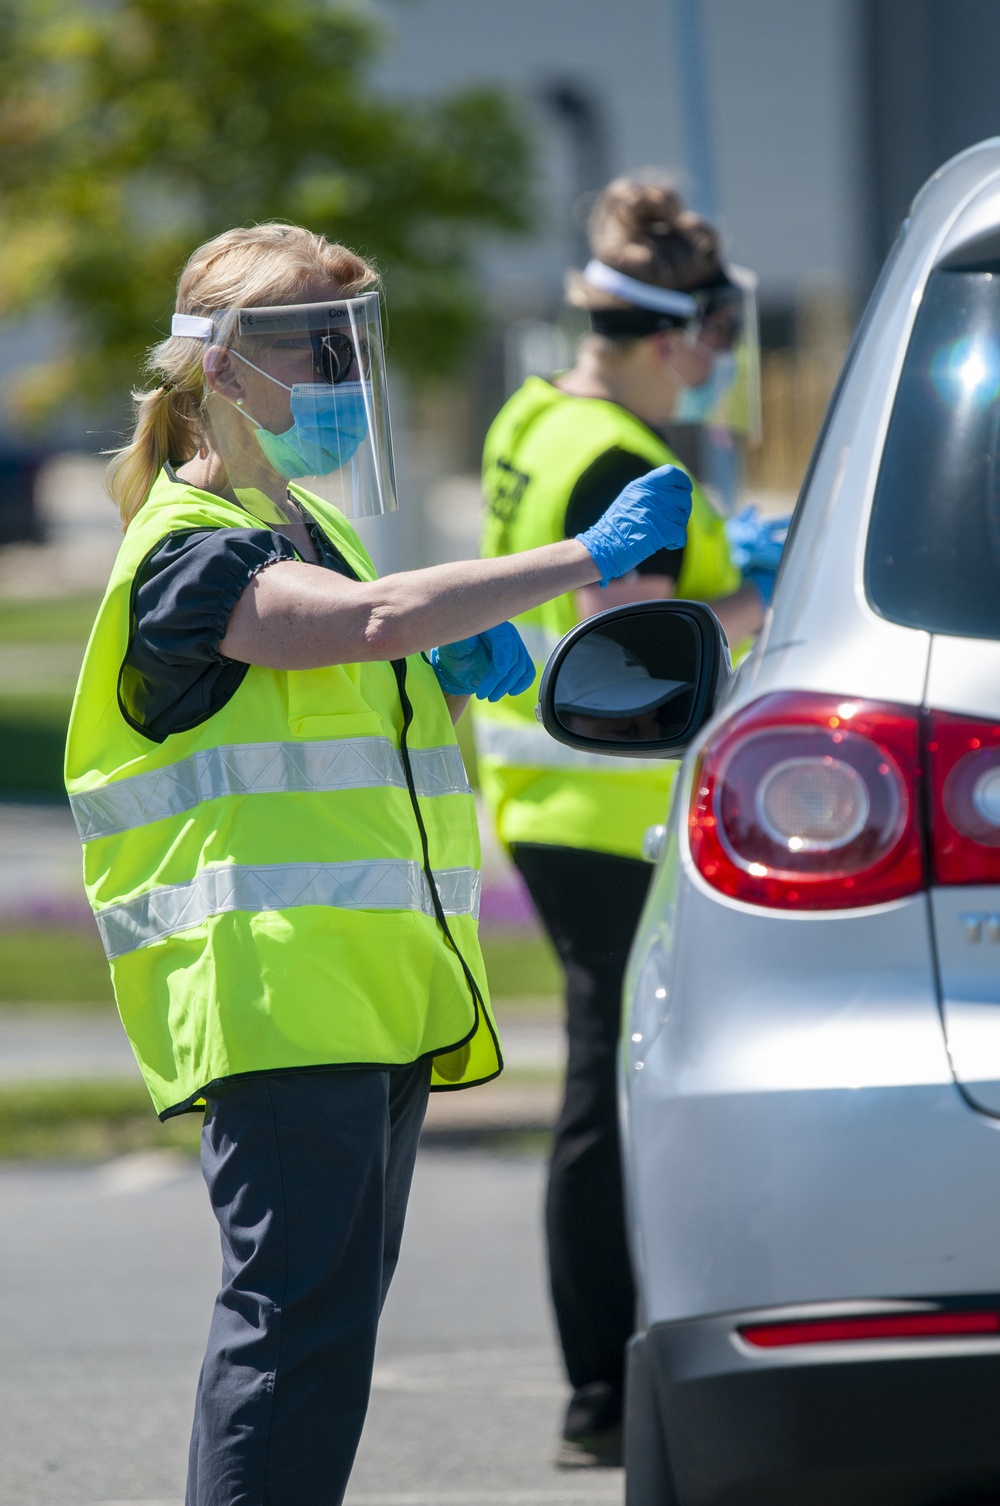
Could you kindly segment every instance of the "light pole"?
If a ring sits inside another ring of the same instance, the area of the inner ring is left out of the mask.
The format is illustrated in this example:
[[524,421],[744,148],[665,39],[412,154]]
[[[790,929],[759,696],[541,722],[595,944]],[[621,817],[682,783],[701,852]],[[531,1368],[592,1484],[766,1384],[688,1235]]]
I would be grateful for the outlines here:
[[710,221],[717,222],[719,207],[715,146],[701,0],[668,0],[672,6],[673,34],[685,161],[690,183],[690,196],[692,207]]

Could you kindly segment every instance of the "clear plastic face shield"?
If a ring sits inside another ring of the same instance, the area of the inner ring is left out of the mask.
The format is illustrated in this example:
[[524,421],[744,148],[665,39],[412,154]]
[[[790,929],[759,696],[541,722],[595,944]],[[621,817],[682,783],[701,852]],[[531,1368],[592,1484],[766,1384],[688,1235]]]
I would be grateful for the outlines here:
[[586,266],[582,276],[589,283],[631,307],[590,310],[593,332],[614,338],[640,337],[672,330],[681,337],[669,361],[679,388],[674,404],[674,423],[719,424],[758,443],[761,429],[759,336],[756,298],[757,276],[746,268],[729,265],[710,284],[686,292],[638,280],[593,258]]
[[171,333],[204,341],[205,413],[213,445],[224,464],[232,491],[251,514],[271,522],[288,495],[312,494],[338,508],[346,517],[359,518],[396,510],[396,497],[379,302],[376,292],[349,299],[225,311],[209,317],[175,314]]
[[744,449],[759,443],[762,436],[760,358],[755,275],[745,268],[729,266],[715,284],[696,292],[697,312],[685,330],[683,347],[676,352],[675,363],[682,381],[665,437],[698,478],[718,511],[727,517],[739,510]]
[[755,273],[731,264],[717,283],[696,293],[698,313],[686,332],[686,342],[703,356],[708,373],[702,383],[681,386],[674,415],[674,422],[699,424],[724,430],[755,445],[761,441],[761,413],[760,355]]

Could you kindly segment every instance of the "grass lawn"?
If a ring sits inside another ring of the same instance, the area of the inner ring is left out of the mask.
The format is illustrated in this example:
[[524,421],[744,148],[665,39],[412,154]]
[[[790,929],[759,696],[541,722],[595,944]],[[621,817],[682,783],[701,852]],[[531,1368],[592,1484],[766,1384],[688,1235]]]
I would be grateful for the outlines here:
[[[16,797],[63,797],[62,758],[72,697],[65,693],[48,693],[43,689],[31,696],[0,692],[0,793]],[[0,646],[82,644],[87,640],[101,599],[98,595],[88,594],[48,600],[0,600]],[[477,788],[476,759],[470,715],[464,716],[459,724],[458,737],[472,784]]]
[[160,1124],[143,1083],[89,1080],[84,1082],[44,1082],[5,1087],[0,1091],[0,1159],[98,1160],[136,1150],[177,1148],[196,1154],[203,1116],[190,1113]]
[[481,939],[491,993],[494,998],[515,1003],[519,999],[532,1002],[561,995],[563,986],[562,970],[557,957],[547,940],[503,934],[486,934]]
[[[36,927],[0,930],[0,1003],[61,1003],[86,1005],[114,1005],[106,961],[95,927]],[[561,976],[557,960],[545,941],[507,936],[486,936],[482,942],[493,996],[507,1000],[553,996],[561,992]]]
[[[99,1160],[127,1152],[172,1147],[196,1154],[202,1115],[183,1115],[161,1126],[142,1083],[86,1080],[17,1084],[0,1088],[0,1159]],[[0,1003],[64,1004],[113,1010],[114,1005],[107,965],[96,929],[90,926],[40,925],[0,930]],[[63,749],[71,702],[68,694],[42,691],[35,694],[0,693],[0,793],[17,798],[65,798],[62,780]],[[503,932],[482,937],[492,995],[512,1010],[557,1010],[562,984],[560,964],[546,941]],[[0,602],[0,645],[82,643],[88,636],[100,598],[90,595],[49,601]],[[474,784],[476,770],[470,718],[463,717],[458,736]],[[545,1145],[546,1136],[535,1136],[530,1145]]]
[[0,600],[0,643],[14,644],[37,643],[82,643],[87,640],[101,599],[100,595],[88,594],[61,598],[30,600]]
[[[72,696],[64,690],[48,692],[43,688],[27,696],[11,691],[0,694],[0,792],[17,797],[65,797],[62,775],[63,752]],[[0,646],[45,645],[83,645],[89,634],[101,597],[91,594],[43,600],[0,600]]]
[[72,697],[61,693],[53,695],[43,694],[35,696],[0,695],[0,790],[3,794],[24,797],[66,798],[63,780],[63,756]]
[[[95,929],[40,927],[0,932],[0,1002],[111,1003],[112,996],[102,949]],[[71,701],[66,693],[0,694],[0,793],[17,798],[65,798],[62,779],[63,751]],[[483,943],[492,994],[506,1000],[552,998],[562,991],[561,969],[547,941],[504,933],[484,935]],[[88,636],[100,597],[89,595],[50,600],[0,601],[0,645],[82,642]],[[457,731],[471,779],[475,785],[475,759],[470,716],[464,716]]]
[[0,1002],[49,1003],[114,1006],[108,967],[96,927],[63,927],[27,926],[0,930]]
[[[200,1112],[179,1115],[161,1124],[142,1082],[89,1080],[80,1082],[54,1081],[33,1082],[0,1087],[0,1160],[98,1161],[137,1151],[173,1149],[197,1156],[203,1119]],[[490,1128],[458,1132],[460,1137],[496,1150],[542,1155],[548,1152],[550,1136],[538,1130]],[[558,1079],[556,1073],[508,1069],[501,1081],[504,1087],[516,1091],[535,1086],[547,1088]],[[430,1140],[446,1138],[452,1132],[431,1126]]]

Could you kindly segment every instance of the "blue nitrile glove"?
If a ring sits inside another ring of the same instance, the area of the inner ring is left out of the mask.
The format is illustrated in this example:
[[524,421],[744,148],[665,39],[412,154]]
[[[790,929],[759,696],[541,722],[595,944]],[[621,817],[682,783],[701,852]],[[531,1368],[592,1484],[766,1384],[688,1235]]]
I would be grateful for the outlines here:
[[510,622],[505,622],[473,637],[432,649],[429,658],[442,690],[448,695],[459,696],[473,694],[479,699],[495,702],[507,695],[517,695],[528,689],[535,677],[535,667],[517,630]]
[[612,580],[627,574],[660,549],[674,550],[684,546],[691,507],[692,482],[685,471],[674,465],[664,465],[629,483],[593,526],[577,536],[591,554],[600,573],[602,589]]
[[746,581],[752,582],[760,593],[765,607],[770,601],[779,564],[791,517],[765,518],[750,504],[725,522],[725,530],[732,560]]

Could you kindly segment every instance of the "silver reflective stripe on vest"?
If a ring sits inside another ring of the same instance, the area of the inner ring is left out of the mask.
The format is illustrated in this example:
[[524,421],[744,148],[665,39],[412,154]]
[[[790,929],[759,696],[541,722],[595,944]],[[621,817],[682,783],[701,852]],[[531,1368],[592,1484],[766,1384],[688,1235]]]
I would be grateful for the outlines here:
[[[409,910],[434,915],[430,888],[421,866],[413,861],[387,859],[323,864],[295,863],[254,867],[228,864],[207,867],[192,882],[160,888],[95,914],[109,960],[204,923],[211,916],[233,911],[257,912],[308,906],[321,906],[357,910]],[[481,875],[473,868],[435,870],[435,881],[445,913],[478,915]]]
[[[314,793],[383,786],[406,788],[401,756],[386,737],[366,737],[306,742],[250,743],[207,748],[166,767],[118,781],[97,790],[71,796],[71,808],[83,841],[112,835],[187,812],[202,802],[227,796],[266,793]],[[409,751],[416,790],[419,796],[471,793],[460,751],[455,744]]]
[[652,760],[601,754],[571,748],[554,740],[542,727],[529,724],[517,725],[480,716],[474,723],[476,747],[479,758],[491,758],[502,764],[519,768],[596,770],[625,774],[647,774],[665,760]]

